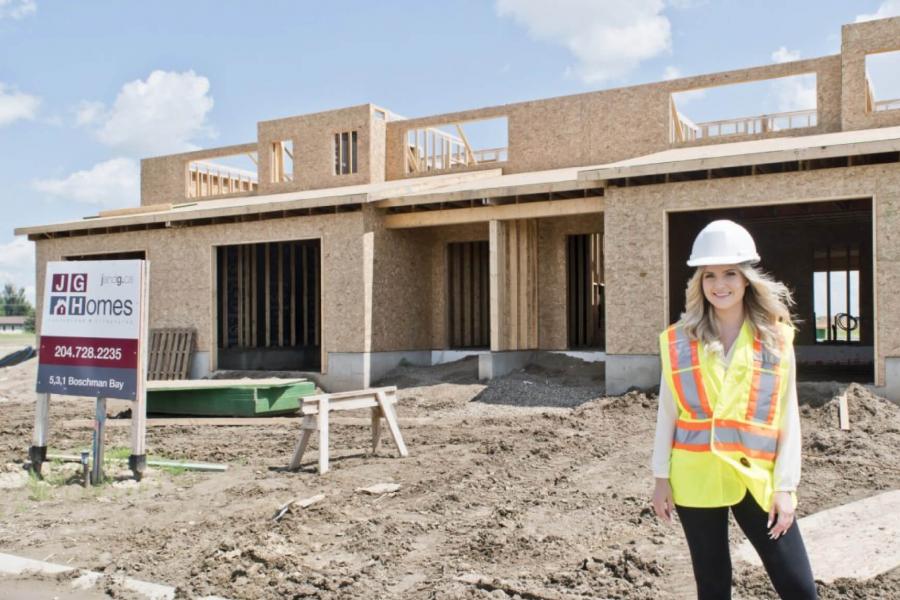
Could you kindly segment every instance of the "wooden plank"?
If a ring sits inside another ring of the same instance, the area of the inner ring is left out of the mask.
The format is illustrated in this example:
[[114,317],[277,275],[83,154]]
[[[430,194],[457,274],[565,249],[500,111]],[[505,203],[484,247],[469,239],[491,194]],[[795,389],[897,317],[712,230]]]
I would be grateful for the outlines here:
[[236,330],[237,338],[236,342],[238,347],[243,347],[243,325],[244,321],[243,316],[243,264],[241,246],[237,246],[236,251],[236,307],[237,323]]
[[290,246],[290,305],[290,342],[292,347],[296,346],[297,340],[296,320],[297,306],[297,287],[296,268],[297,264],[296,259],[296,244],[292,243]]
[[845,431],[850,430],[849,408],[847,395],[846,391],[839,396],[839,423],[840,429]]
[[277,281],[278,297],[278,346],[283,348],[285,335],[284,334],[284,245],[280,242],[277,246],[278,266],[278,277]]
[[254,244],[251,248],[251,290],[252,294],[251,299],[251,335],[252,341],[250,346],[254,348],[258,347],[259,334],[258,323],[258,287],[259,283],[258,262],[258,246]]
[[519,265],[519,250],[518,221],[511,221],[503,225],[507,228],[508,242],[506,246],[507,256],[507,268],[509,284],[508,291],[509,326],[507,330],[507,336],[506,348],[512,350],[519,350],[519,282],[520,278]]
[[308,248],[306,244],[301,244],[302,281],[303,283],[301,292],[302,294],[302,317],[303,339],[303,346],[309,345],[309,288],[308,255]]
[[326,397],[319,401],[318,429],[319,433],[319,475],[323,474],[329,471],[329,401]]
[[453,300],[453,311],[452,315],[453,329],[453,346],[458,347],[462,346],[464,342],[463,335],[463,313],[462,309],[463,299],[462,272],[462,244],[457,243],[450,245],[452,264],[452,276],[453,276],[451,293]]
[[508,314],[506,307],[506,298],[508,287],[506,283],[506,223],[493,219],[489,224],[490,239],[489,244],[489,267],[490,311],[491,351],[507,350],[506,335],[506,321]]
[[472,242],[468,242],[462,245],[461,252],[462,271],[461,274],[462,288],[461,292],[462,302],[462,331],[463,335],[462,342],[465,347],[470,347],[473,345],[472,334],[472,300],[473,292],[471,284],[472,272]]
[[394,409],[393,402],[389,402],[385,392],[380,391],[376,394],[376,398],[389,429],[392,437],[398,449],[400,456],[404,457],[408,456],[408,451],[401,434]]
[[271,281],[270,264],[271,260],[270,251],[271,247],[269,243],[263,244],[264,258],[264,310],[265,330],[265,348],[271,347],[271,304],[272,304],[270,291],[271,289]]
[[220,311],[219,318],[222,324],[219,341],[219,346],[226,349],[229,345],[228,330],[228,249],[223,247],[218,247],[216,251],[219,257],[219,284],[217,292],[220,297]]
[[602,213],[604,209],[604,197],[589,197],[564,200],[557,200],[505,205],[447,209],[419,212],[388,214],[384,217],[385,227],[391,229],[411,228],[483,222],[495,220],[503,221],[527,218],[542,218],[573,215]]
[[472,245],[472,315],[471,319],[472,335],[472,345],[476,347],[483,346],[485,343],[482,333],[482,322],[483,318],[482,305],[482,289],[481,285],[482,277],[481,273],[482,269],[483,242],[473,242]]
[[490,267],[489,242],[482,242],[482,283],[481,287],[482,293],[482,345],[490,346],[491,317],[490,304]]
[[383,415],[380,407],[373,407],[371,410],[371,432],[372,448],[371,453],[376,455],[379,444],[381,431],[381,419]]
[[301,435],[295,447],[289,466],[289,470],[297,470],[300,466],[301,460],[313,431],[318,428],[318,423],[316,417],[305,417],[301,431]]
[[314,279],[315,283],[312,301],[314,309],[314,337],[316,346],[320,346],[321,326],[321,273],[322,269],[321,254],[321,246],[318,244],[313,247],[313,255],[315,259],[312,263],[315,270],[314,275]]

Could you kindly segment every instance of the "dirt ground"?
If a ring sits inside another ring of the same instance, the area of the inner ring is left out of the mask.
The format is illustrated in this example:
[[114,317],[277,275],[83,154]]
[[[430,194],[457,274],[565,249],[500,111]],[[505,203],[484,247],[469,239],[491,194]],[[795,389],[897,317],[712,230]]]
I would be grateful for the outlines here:
[[[477,361],[470,359],[431,368],[400,367],[381,383],[399,386],[401,427],[411,456],[398,459],[388,438],[376,457],[364,454],[370,440],[366,414],[336,420],[331,430],[332,471],[324,476],[314,474],[315,439],[300,473],[285,472],[300,421],[257,426],[169,426],[148,428],[149,453],[167,458],[228,463],[225,474],[151,470],[140,485],[130,480],[126,471],[110,466],[111,483],[91,489],[81,488],[75,464],[45,464],[46,483],[28,479],[22,470],[33,427],[35,360],[0,372],[0,551],[175,586],[182,599],[213,594],[233,598],[425,598],[439,600],[480,598],[566,599],[603,598],[662,599],[694,597],[689,559],[680,529],[657,521],[648,505],[652,483],[649,465],[657,397],[637,392],[606,398],[597,366],[559,356],[486,385],[477,381]],[[900,408],[854,384],[849,390],[853,429],[846,433],[837,429],[837,396],[847,384],[803,383],[801,389],[804,453],[800,516],[900,487]],[[90,446],[90,429],[65,426],[68,421],[92,417],[92,400],[60,397],[51,401],[51,452],[75,453]],[[818,584],[823,599],[900,597],[900,568],[873,580]],[[759,569],[735,565],[735,598],[776,598],[764,574]],[[274,512],[286,502],[321,494],[325,499],[273,521]],[[109,425],[107,449],[128,448],[129,428]],[[356,489],[385,481],[400,484],[399,492],[380,495],[363,494]],[[0,581],[0,597],[26,588],[20,578]],[[35,583],[37,589],[63,590],[67,576]],[[103,590],[107,597],[131,598],[109,578]],[[127,408],[127,403],[110,403],[111,416]]]

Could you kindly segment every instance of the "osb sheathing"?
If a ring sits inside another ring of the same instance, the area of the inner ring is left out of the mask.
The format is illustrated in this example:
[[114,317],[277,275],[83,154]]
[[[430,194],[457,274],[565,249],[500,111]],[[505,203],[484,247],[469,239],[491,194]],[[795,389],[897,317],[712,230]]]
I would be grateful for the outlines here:
[[538,219],[538,314],[539,348],[547,350],[562,350],[568,348],[567,319],[567,266],[566,241],[568,236],[575,235],[603,233],[603,213],[543,219]]
[[866,81],[865,58],[867,54],[900,50],[900,16],[888,19],[878,20],[846,25],[842,26],[842,72],[843,78],[842,125],[844,130],[853,130],[900,125],[900,110],[866,112]]
[[[387,153],[386,178],[390,180],[416,176],[405,171],[406,134],[411,129],[446,124],[506,117],[508,125],[508,161],[504,163],[488,163],[472,166],[468,170],[493,168],[501,164],[506,174],[576,166],[597,165],[669,149],[670,94],[676,92],[815,72],[817,81],[818,122],[815,127],[738,137],[741,141],[788,135],[808,135],[839,130],[841,102],[841,64],[839,55],[718,73],[650,84],[390,122],[387,126]],[[678,145],[687,146],[731,141],[731,136],[723,136]]]
[[[210,160],[222,157],[249,153],[257,151],[257,143],[244,144],[228,146],[190,152],[143,159],[141,163],[141,206],[184,202],[187,198],[186,176],[189,163],[198,160]],[[190,199],[194,201],[199,201],[232,196],[250,195],[246,192],[237,192],[230,194],[226,194]]]
[[[853,198],[873,197],[874,244],[875,330],[876,384],[883,385],[884,357],[900,357],[900,166],[888,164],[669,184],[606,189],[605,225],[607,354],[644,355],[658,353],[657,335],[667,324],[667,294],[682,294],[683,289],[667,291],[666,211],[692,210]],[[783,235],[792,235],[786,227]]]
[[[383,131],[382,126],[371,129],[373,105],[366,105],[268,121],[258,122],[259,162],[259,194],[266,194],[354,185],[383,180],[383,175],[373,178],[371,147],[384,144],[383,139],[374,139],[372,135]],[[335,175],[335,154],[334,135],[339,133],[357,131],[358,172],[348,174]],[[294,156],[293,181],[272,183],[272,144],[292,139]]]
[[70,255],[143,250],[151,263],[150,282],[150,327],[193,327],[198,331],[197,351],[210,351],[215,341],[215,247],[220,245],[308,239],[320,239],[322,244],[322,338],[325,352],[360,352],[364,350],[364,316],[367,306],[363,301],[363,218],[361,212],[221,225],[217,225],[43,240],[37,241],[37,285],[38,315],[42,301],[45,267],[47,260],[60,260]]
[[366,235],[372,238],[373,257],[372,274],[370,347],[372,351],[422,350],[431,348],[431,316],[432,280],[431,276],[433,243],[430,238],[431,231],[422,229],[394,230],[384,229],[382,220],[374,208],[366,207]]

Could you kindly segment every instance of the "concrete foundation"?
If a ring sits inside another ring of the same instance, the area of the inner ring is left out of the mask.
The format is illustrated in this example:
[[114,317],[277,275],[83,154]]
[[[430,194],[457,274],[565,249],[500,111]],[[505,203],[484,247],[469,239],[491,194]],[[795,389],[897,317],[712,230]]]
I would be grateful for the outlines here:
[[885,386],[874,387],[875,392],[880,395],[891,400],[896,404],[900,404],[900,357],[887,357],[885,360],[884,375]]
[[528,350],[524,351],[509,351],[482,353],[479,357],[479,379],[490,379],[502,376],[514,370],[523,368],[533,360],[534,355],[534,351]]
[[199,379],[207,377],[211,371],[210,364],[210,353],[206,351],[194,352],[191,361],[189,376],[190,379]]
[[648,389],[655,388],[659,384],[661,372],[660,360],[658,355],[616,355],[606,354],[606,394],[611,395],[619,395],[634,387],[641,389]]

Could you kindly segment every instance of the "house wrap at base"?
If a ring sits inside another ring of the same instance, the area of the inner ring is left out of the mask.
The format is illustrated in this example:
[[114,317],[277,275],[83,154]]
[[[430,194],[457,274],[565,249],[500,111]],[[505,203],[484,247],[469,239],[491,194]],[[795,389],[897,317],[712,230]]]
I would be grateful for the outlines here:
[[[106,211],[83,220],[17,229],[36,243],[38,302],[47,261],[139,257],[151,261],[150,327],[192,327],[198,334],[191,376],[201,377],[216,369],[304,370],[330,391],[367,386],[402,361],[425,365],[477,351],[481,377],[493,377],[525,364],[539,351],[583,351],[605,371],[608,393],[656,385],[660,373],[656,335],[681,312],[689,269],[683,264],[694,236],[711,219],[730,218],[746,226],[757,239],[763,267],[794,289],[800,325],[796,345],[801,377],[822,375],[872,383],[896,401],[900,393],[900,99],[878,97],[865,68],[873,55],[900,50],[900,17],[843,26],[839,55],[408,120],[371,104],[259,123],[256,142],[142,160],[141,207]],[[803,75],[816,81],[814,109],[694,123],[679,104],[680,92]]]

